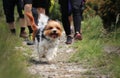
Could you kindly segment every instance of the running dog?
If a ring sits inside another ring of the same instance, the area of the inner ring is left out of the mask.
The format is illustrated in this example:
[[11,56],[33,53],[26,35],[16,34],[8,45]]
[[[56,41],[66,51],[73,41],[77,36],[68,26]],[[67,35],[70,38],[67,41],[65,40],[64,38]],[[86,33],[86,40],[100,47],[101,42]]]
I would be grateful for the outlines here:
[[[38,27],[35,23],[32,15],[28,13],[25,14],[28,16],[29,20],[30,19],[33,30],[33,39],[36,39],[37,37],[37,41],[36,42],[39,55],[39,59],[41,62],[43,57],[44,58],[49,62],[53,62],[52,61],[56,55],[59,43],[60,38],[62,35],[63,30],[62,26],[59,22],[52,20],[46,21],[44,21],[49,19],[45,19],[45,15],[40,15],[40,17],[38,21]],[[35,37],[37,34],[38,36],[35,38]],[[45,22],[40,22],[43,21]],[[43,19],[45,20],[42,20]],[[42,26],[43,25],[45,26]]]

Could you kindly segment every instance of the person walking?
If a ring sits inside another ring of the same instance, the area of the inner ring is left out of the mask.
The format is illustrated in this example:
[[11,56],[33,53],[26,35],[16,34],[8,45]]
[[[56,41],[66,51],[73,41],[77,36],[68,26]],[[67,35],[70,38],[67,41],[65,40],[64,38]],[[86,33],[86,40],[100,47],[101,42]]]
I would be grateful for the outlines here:
[[[24,6],[24,12],[27,13],[31,13],[33,15],[36,25],[38,25],[38,20],[40,12],[41,13],[48,15],[49,13],[49,8],[48,10],[50,3],[49,5],[50,1],[51,0],[23,0]],[[32,39],[31,36],[32,38],[33,28],[32,30],[31,24],[27,16],[25,15],[26,22],[29,32],[29,38]],[[31,40],[26,43],[29,45],[33,45],[34,44],[34,40]]]
[[81,14],[82,10],[82,0],[59,0],[60,7],[62,16],[62,21],[63,25],[66,35],[67,39],[66,37],[66,42],[64,43],[69,44],[73,43],[72,42],[73,37],[72,36],[71,31],[69,18],[70,14],[71,11],[73,17],[74,31],[75,31],[74,35],[74,39],[77,40],[82,40],[82,36],[81,25],[81,20],[82,14],[81,16],[82,12]]
[[3,8],[6,19],[6,21],[12,34],[16,34],[15,20],[15,19],[14,15],[15,17],[14,12],[15,6],[17,6],[17,11],[19,15],[20,21],[21,30],[20,31],[20,37],[25,38],[27,38],[28,37],[26,32],[25,31],[25,26],[26,28],[25,23],[24,15],[22,11],[22,4],[21,6],[22,2],[21,0],[2,0],[3,4]]

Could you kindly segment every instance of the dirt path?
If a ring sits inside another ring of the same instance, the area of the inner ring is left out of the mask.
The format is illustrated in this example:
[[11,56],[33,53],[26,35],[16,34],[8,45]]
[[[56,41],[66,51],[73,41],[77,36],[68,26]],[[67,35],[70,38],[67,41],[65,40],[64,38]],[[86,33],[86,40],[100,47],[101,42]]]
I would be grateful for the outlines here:
[[[56,59],[55,63],[49,64],[43,63],[39,63],[32,61],[30,63],[30,67],[29,65],[28,69],[32,75],[33,74],[39,76],[39,78],[103,78],[101,77],[97,77],[93,76],[91,77],[91,75],[88,76],[87,74],[87,76],[82,73],[86,73],[86,72],[90,71],[90,69],[84,68],[83,65],[76,63],[69,63],[68,60],[71,56],[74,52],[75,54],[75,49],[72,48],[71,45],[67,45],[64,43],[65,39],[64,35],[63,38],[61,40],[59,47],[58,53],[55,59]],[[32,46],[29,46],[33,52],[31,56],[32,58],[37,59],[38,55],[37,57],[37,53],[35,49],[36,48],[31,48],[35,46],[30,47]]]

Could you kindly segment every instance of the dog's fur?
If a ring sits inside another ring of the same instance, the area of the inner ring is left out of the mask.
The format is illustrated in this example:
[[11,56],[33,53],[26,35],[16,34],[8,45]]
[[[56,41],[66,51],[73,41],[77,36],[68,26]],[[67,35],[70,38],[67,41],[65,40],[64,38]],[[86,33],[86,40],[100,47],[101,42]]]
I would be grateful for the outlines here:
[[[42,39],[37,41],[37,44],[40,44],[36,46],[40,46],[38,47],[39,51],[38,49],[39,56],[39,60],[42,61],[41,59],[43,58],[43,57],[47,59],[48,62],[51,62],[54,58],[56,56],[57,50],[59,44],[59,40],[62,35],[63,28],[62,27],[60,23],[56,21],[51,20],[49,21],[45,21],[44,19],[44,23],[46,24],[42,24],[47,26],[41,26],[44,27],[44,29],[42,33]],[[28,13],[26,15],[28,16],[31,21],[31,23],[33,27],[31,28],[34,28],[38,30],[40,30],[37,28],[40,27],[40,26],[39,26],[41,21],[40,20],[45,18],[40,17],[39,21],[38,26],[38,27],[36,27],[37,25],[35,25],[33,18],[33,16]],[[35,30],[33,34],[34,34],[33,37],[35,36],[37,31]],[[41,34],[41,32],[38,33]],[[39,37],[38,39],[40,39]],[[41,42],[38,42],[39,41]]]

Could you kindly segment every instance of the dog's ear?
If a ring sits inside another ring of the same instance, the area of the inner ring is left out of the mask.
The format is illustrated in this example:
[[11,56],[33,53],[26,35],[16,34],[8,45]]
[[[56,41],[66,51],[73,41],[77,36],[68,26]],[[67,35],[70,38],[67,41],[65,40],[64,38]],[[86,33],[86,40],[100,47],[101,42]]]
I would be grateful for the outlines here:
[[61,28],[62,29],[60,29],[62,33],[63,31],[63,27],[61,23],[59,21],[59,24]]
[[58,20],[55,21],[59,24],[59,25],[61,29],[61,31],[63,31],[63,27],[61,22]]
[[43,31],[46,30],[48,25],[45,25],[45,29],[44,27]]
[[54,20],[49,19],[47,23],[51,22],[52,21]]

